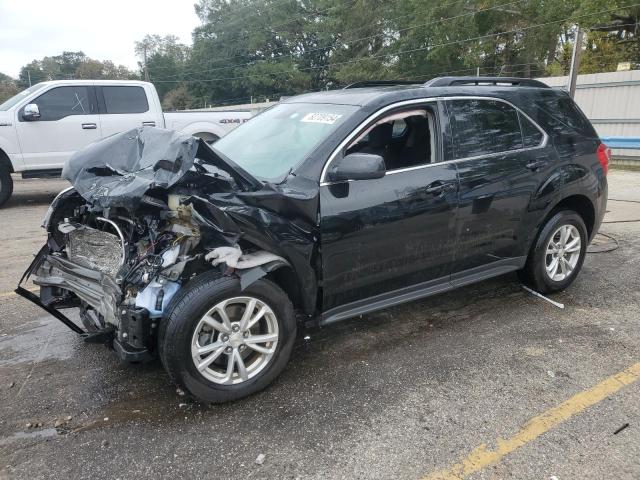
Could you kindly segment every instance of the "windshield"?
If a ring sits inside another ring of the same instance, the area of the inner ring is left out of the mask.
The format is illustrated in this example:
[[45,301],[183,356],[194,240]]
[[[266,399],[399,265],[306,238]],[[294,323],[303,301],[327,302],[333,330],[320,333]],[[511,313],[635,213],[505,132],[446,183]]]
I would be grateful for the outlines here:
[[262,113],[231,132],[215,143],[213,147],[228,157],[252,175],[260,178],[271,179],[280,178],[305,159],[321,141],[325,139],[359,107],[346,105],[286,103],[275,106]]
[[44,83],[40,83],[28,88],[24,90],[10,98],[0,105],[0,111],[5,111],[9,109],[18,103],[29,95],[44,87],[45,85]]

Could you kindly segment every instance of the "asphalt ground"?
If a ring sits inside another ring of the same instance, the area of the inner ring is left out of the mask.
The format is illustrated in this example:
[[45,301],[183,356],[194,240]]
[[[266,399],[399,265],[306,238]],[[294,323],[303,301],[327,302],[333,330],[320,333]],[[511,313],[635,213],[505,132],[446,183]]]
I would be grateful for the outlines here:
[[415,479],[456,478],[489,479],[640,479],[640,202],[640,172],[614,170],[609,173],[610,203],[601,232],[617,240],[598,235],[593,250],[616,250],[589,254],[580,276],[568,290],[551,297],[566,306],[563,310],[523,290],[513,274],[324,328],[301,333],[288,368],[270,388],[245,400],[220,406],[199,405],[178,394],[159,364],[125,365],[103,346],[89,345],[37,307],[10,292],[45,237],[39,226],[50,200],[66,184],[58,180],[16,180],[16,194],[0,215],[0,478],[38,479],[193,478]]

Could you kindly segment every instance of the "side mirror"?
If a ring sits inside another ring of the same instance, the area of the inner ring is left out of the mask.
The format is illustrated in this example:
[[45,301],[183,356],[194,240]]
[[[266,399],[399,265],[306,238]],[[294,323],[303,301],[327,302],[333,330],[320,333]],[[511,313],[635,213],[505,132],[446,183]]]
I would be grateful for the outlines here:
[[27,104],[24,108],[23,112],[22,117],[25,121],[33,121],[38,120],[41,116],[39,110],[38,104],[30,103],[32,104]]
[[381,156],[373,154],[361,153],[353,153],[346,156],[340,161],[333,165],[329,171],[328,176],[330,181],[363,180],[376,179],[384,177],[386,172],[386,168],[384,160]]

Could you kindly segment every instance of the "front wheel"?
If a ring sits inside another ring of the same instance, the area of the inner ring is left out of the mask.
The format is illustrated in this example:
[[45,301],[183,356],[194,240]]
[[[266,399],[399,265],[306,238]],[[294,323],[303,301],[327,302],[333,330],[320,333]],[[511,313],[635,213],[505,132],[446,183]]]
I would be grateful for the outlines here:
[[9,170],[5,165],[0,164],[0,207],[9,200],[13,192],[13,181]]
[[586,227],[581,216],[572,210],[564,210],[556,213],[549,219],[542,229],[529,255],[524,269],[519,272],[522,280],[541,293],[551,293],[565,289],[574,281],[582,267],[586,254],[588,239]]
[[218,278],[211,274],[205,274],[185,286],[173,302],[167,318],[162,325],[159,337],[159,350],[161,359],[167,371],[177,385],[203,402],[218,403],[239,399],[263,389],[284,369],[292,350],[296,332],[296,322],[292,305],[285,293],[272,282],[262,278],[242,291],[238,279],[231,277]]

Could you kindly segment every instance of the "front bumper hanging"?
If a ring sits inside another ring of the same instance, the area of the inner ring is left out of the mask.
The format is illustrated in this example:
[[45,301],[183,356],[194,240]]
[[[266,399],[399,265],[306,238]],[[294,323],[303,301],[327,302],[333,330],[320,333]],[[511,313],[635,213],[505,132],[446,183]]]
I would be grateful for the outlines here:
[[22,287],[18,286],[15,291],[15,293],[30,301],[40,307],[59,320],[74,332],[84,336],[88,333],[86,332],[58,310],[44,304],[38,296]]
[[43,303],[39,297],[32,292],[21,286],[31,275],[35,271],[39,268],[49,253],[50,249],[50,245],[47,243],[39,251],[21,278],[19,283],[15,291],[15,293],[38,306],[56,318],[73,331],[79,335],[86,336],[88,332],[86,332],[58,310]]

